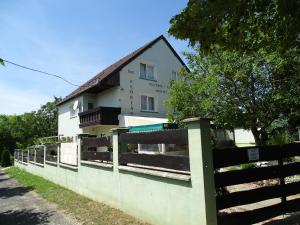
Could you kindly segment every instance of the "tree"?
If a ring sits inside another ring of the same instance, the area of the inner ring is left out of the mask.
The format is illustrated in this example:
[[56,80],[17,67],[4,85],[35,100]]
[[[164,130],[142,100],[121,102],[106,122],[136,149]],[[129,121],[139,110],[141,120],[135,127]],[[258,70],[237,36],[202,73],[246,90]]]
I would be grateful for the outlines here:
[[[178,112],[177,116],[179,119],[192,116],[201,116],[212,117],[217,125],[226,128],[232,129],[236,127],[250,128],[255,138],[256,143],[260,144],[260,136],[278,115],[275,109],[276,101],[272,98],[274,91],[272,84],[272,77],[264,67],[267,63],[263,52],[258,52],[260,61],[254,57],[250,57],[241,55],[237,52],[229,51],[224,51],[220,49],[215,49],[215,55],[206,56],[203,54],[189,54],[188,57],[192,73],[184,73],[179,81],[173,84],[170,91],[170,97],[168,104]],[[183,101],[182,96],[188,92],[188,105],[182,103]],[[255,71],[252,70],[255,66]]]
[[4,63],[3,59],[0,58],[0,65],[3,65],[4,67]]
[[10,156],[10,152],[8,150],[4,150],[2,153],[1,160],[1,166],[3,167],[7,167],[11,165]]
[[191,73],[183,71],[180,81],[171,86],[170,94],[169,107],[177,113],[172,116],[178,120],[190,116],[203,115],[212,117],[219,126],[228,128],[241,127],[251,129],[257,144],[261,144],[261,138],[277,119],[286,117],[288,122],[296,124],[300,122],[300,102],[297,96],[300,91],[300,56],[299,52],[300,32],[299,24],[300,0],[284,1],[280,0],[246,1],[235,0],[231,1],[222,1],[190,0],[186,8],[179,14],[172,18],[169,33],[177,38],[189,40],[190,45],[194,48],[195,53],[187,55]]
[[61,98],[54,97],[54,101],[52,102],[47,102],[46,104],[42,105],[40,109],[35,113],[36,122],[35,124],[37,127],[38,132],[40,137],[53,136],[57,135],[58,129],[58,110],[56,106],[61,100]]
[[57,110],[56,105],[61,99],[55,97],[53,102],[49,102],[42,106],[38,111],[34,111],[20,115],[0,115],[0,149],[7,149],[12,152],[15,148],[25,148],[29,145],[34,144],[34,140],[40,137],[53,136],[57,135],[58,123],[58,114]]
[[242,51],[255,51],[262,48],[274,51],[275,49],[284,51],[290,48],[299,47],[300,41],[300,0],[251,0],[247,1],[241,0],[190,0],[187,5],[179,14],[174,16],[170,21],[171,25],[168,32],[175,37],[181,39],[185,39],[189,41],[192,46],[201,45],[201,51],[209,51],[210,47],[216,44],[227,49],[232,49]]

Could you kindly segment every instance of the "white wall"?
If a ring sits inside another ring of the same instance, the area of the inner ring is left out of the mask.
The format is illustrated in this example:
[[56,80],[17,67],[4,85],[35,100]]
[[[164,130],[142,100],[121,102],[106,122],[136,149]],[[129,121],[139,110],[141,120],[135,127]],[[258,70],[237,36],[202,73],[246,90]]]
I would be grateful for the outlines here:
[[[81,103],[82,109],[85,112],[88,108],[88,102],[94,103],[94,108],[102,106],[111,107],[121,107],[121,114],[126,115],[165,118],[168,111],[165,105],[165,101],[168,97],[169,82],[172,77],[172,71],[179,71],[182,66],[180,62],[163,40],[160,40],[138,57],[123,68],[120,72],[120,86],[112,88],[97,94],[90,94],[86,93],[77,98],[65,103],[59,107],[59,134],[62,134],[66,136],[73,136],[83,132],[79,127],[79,117],[70,118],[69,109],[69,105],[78,99]],[[155,74],[157,81],[155,81],[140,79],[140,63],[147,63],[155,65]],[[141,95],[155,96],[157,105],[156,103],[157,112],[141,112]]]
[[[163,40],[160,40],[150,48],[126,66],[120,71],[120,103],[122,107],[122,114],[140,116],[166,118],[167,110],[164,103],[168,96],[169,82],[172,76],[172,71],[177,71],[183,66]],[[156,96],[158,111],[157,113],[149,112],[141,112],[140,103],[141,105],[141,94]],[[157,81],[147,80],[139,78],[140,74],[140,63],[147,63],[155,65],[155,73]],[[131,109],[131,101],[132,103],[133,109]],[[129,97],[132,96],[132,99]]]
[[255,142],[254,137],[251,131],[250,130],[240,129],[234,129],[235,141],[236,145],[240,147],[244,146],[248,146],[255,145]]
[[79,127],[79,116],[77,115],[76,117],[70,118],[70,105],[74,105],[72,104],[77,100],[79,101],[80,111],[82,111],[82,105],[83,107],[82,100],[82,96],[77,97],[63,104],[58,107],[58,135],[70,136],[74,136],[82,133],[82,129],[80,128]]

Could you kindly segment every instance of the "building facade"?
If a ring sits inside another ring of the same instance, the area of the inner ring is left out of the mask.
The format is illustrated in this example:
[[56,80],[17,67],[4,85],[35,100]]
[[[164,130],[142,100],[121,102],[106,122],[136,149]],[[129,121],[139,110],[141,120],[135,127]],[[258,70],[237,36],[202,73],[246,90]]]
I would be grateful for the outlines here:
[[125,127],[139,125],[159,123],[166,121],[167,108],[165,106],[165,102],[168,97],[168,91],[171,79],[177,79],[179,70],[184,67],[188,69],[164,36],[159,37],[126,56],[105,69],[62,100],[58,105],[59,116],[58,117],[58,134],[65,136],[75,136],[79,134],[86,133],[92,134],[100,136],[108,133],[111,128],[118,127]]

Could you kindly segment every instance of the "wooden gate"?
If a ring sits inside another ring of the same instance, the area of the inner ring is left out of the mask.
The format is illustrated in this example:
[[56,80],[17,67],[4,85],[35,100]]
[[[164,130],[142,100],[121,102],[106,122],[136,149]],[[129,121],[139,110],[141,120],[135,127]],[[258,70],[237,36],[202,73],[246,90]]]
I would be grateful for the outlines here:
[[[300,142],[291,144],[274,146],[250,147],[222,149],[215,149],[213,152],[214,157],[215,179],[215,185],[217,193],[216,202],[218,213],[218,225],[231,225],[250,224],[257,223],[287,213],[300,211],[300,194],[300,180],[286,182],[286,178],[300,174],[300,160],[296,157],[300,156]],[[281,198],[281,201],[264,207],[256,208],[245,211],[228,210],[229,208],[244,205],[251,204],[275,198]],[[251,189],[228,192],[224,191],[224,188],[234,185],[238,185],[252,182],[263,181],[264,179],[273,181],[267,185],[257,186]],[[240,165],[247,163],[265,162],[266,161],[270,162],[251,168],[241,169]]]

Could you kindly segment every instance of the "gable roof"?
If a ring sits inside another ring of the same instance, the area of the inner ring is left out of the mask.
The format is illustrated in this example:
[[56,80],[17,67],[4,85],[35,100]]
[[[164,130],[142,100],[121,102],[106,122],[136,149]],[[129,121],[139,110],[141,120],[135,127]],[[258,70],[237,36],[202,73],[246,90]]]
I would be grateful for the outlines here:
[[96,86],[101,86],[101,84],[112,76],[116,76],[116,75],[121,69],[140,55],[159,41],[162,40],[166,43],[175,56],[188,71],[190,70],[188,68],[183,61],[170,44],[163,35],[161,35],[150,42],[139,48],[133,52],[122,58],[99,73],[79,87],[71,93],[64,98],[56,105],[60,105],[89,90]]

